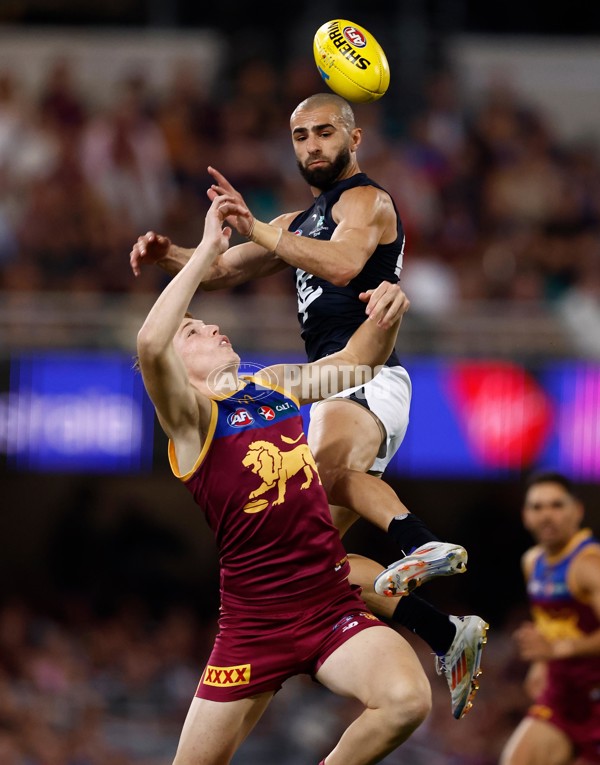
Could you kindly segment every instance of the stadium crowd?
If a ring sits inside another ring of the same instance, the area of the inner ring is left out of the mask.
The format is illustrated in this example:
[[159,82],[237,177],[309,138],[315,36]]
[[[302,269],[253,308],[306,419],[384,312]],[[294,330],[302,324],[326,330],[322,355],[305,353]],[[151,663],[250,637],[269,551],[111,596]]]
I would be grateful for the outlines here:
[[[0,761],[4,765],[167,765],[172,761],[180,728],[210,648],[217,622],[200,620],[192,607],[177,605],[156,616],[143,601],[128,598],[102,616],[79,601],[65,602],[59,613],[32,606],[17,598],[0,605]],[[526,705],[521,686],[524,667],[518,660],[509,633],[510,619],[505,632],[496,633],[486,649],[484,678],[475,709],[460,722],[453,719],[445,681],[434,674],[432,657],[416,638],[413,644],[428,672],[434,693],[433,712],[412,739],[383,761],[389,765],[495,765],[501,748]],[[325,755],[329,747],[357,711],[350,702],[337,697],[307,678],[295,678],[278,694],[253,735],[234,760],[245,765],[261,765],[278,762],[287,765],[304,765]]]
[[[293,61],[282,75],[265,59],[250,60],[222,87],[212,93],[183,61],[173,72],[170,85],[159,93],[140,72],[115,83],[113,102],[100,105],[78,85],[76,69],[67,58],[55,60],[35,97],[21,85],[17,71],[0,72],[0,289],[116,292],[155,291],[161,275],[148,268],[142,279],[133,280],[127,266],[127,254],[138,235],[150,229],[159,230],[186,247],[198,241],[207,201],[208,163],[220,169],[246,197],[256,214],[267,221],[283,209],[303,209],[309,200],[290,151],[288,119],[292,107],[305,96],[322,88],[311,61]],[[406,269],[418,294],[417,308],[443,311],[460,300],[542,301],[550,306],[567,304],[583,318],[596,308],[600,294],[600,150],[593,138],[569,142],[560,137],[541,110],[525,102],[511,83],[494,83],[475,103],[467,102],[453,73],[443,71],[432,75],[421,106],[407,125],[398,125],[386,111],[385,100],[356,107],[357,122],[366,129],[360,158],[362,167],[390,191],[400,209],[407,235]],[[288,291],[293,295],[293,283],[285,275],[243,288],[247,291]]]

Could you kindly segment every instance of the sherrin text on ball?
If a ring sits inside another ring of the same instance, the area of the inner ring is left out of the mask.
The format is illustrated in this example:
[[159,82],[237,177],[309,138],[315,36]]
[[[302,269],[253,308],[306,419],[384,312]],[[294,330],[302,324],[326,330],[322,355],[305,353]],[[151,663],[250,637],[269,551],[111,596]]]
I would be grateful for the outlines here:
[[337,19],[326,22],[318,29],[313,39],[313,53],[318,70],[326,84],[336,93],[349,101],[361,103],[374,101],[382,97],[389,87],[390,77],[389,65],[384,51],[373,35],[357,24],[343,19]]

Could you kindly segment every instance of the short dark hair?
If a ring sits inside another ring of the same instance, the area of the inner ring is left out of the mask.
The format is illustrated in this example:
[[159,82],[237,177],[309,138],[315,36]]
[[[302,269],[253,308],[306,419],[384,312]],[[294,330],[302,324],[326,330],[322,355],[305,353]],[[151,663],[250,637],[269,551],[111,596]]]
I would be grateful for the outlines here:
[[527,491],[534,486],[546,483],[555,483],[561,486],[567,493],[576,498],[578,497],[574,486],[571,480],[566,476],[558,471],[550,470],[540,470],[533,473],[526,479],[525,490]]

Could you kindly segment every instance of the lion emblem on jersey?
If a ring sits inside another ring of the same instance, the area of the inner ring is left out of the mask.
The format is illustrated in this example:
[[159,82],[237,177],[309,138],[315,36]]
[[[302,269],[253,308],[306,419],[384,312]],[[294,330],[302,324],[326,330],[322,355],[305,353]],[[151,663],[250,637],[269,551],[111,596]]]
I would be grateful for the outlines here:
[[[287,481],[300,472],[304,473],[305,479],[301,485],[301,490],[309,488],[315,478],[320,483],[316,465],[307,443],[303,443],[290,450],[282,451],[273,443],[263,440],[250,442],[248,450],[242,462],[243,466],[248,468],[262,479],[261,485],[249,494],[249,498],[254,499],[277,487],[277,496],[272,505],[276,506],[284,503]],[[281,436],[283,443],[294,444],[302,437],[302,433],[296,440]]]

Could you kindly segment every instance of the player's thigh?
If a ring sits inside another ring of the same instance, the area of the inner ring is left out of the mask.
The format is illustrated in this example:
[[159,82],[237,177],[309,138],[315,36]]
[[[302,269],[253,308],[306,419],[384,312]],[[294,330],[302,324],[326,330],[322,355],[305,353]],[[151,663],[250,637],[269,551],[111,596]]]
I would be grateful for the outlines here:
[[173,765],[227,765],[235,752],[260,718],[268,705],[273,695],[270,691],[250,698],[226,702],[218,702],[194,697],[184,723]]
[[331,467],[352,469],[365,472],[370,469],[379,451],[383,438],[382,430],[378,421],[370,411],[356,402],[336,398],[323,401],[312,409],[307,438],[311,449],[321,470]]
[[574,761],[574,752],[570,741],[564,733],[550,723],[530,718],[525,718],[514,731],[504,748],[499,765],[568,765]]
[[374,592],[374,581],[385,569],[380,563],[360,555],[350,553],[348,557],[351,569],[349,579],[350,583],[361,587],[361,597],[370,609],[378,616],[387,619],[392,619],[400,599],[378,595]]
[[391,705],[417,705],[428,709],[431,703],[431,691],[428,679],[416,654],[407,641],[392,629],[384,626],[375,626],[355,634],[328,657],[319,669],[316,676],[321,683],[337,694],[358,699],[367,707],[374,708]]

